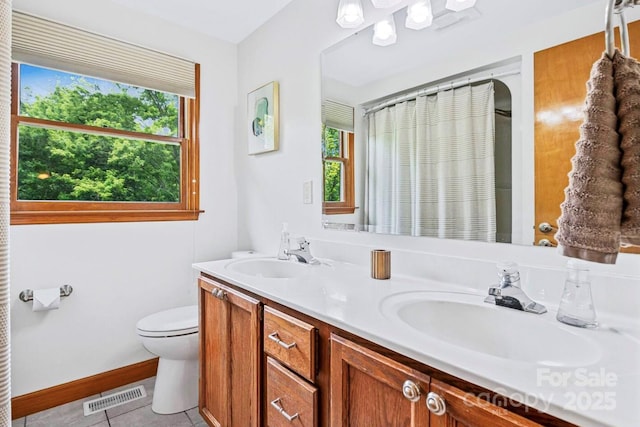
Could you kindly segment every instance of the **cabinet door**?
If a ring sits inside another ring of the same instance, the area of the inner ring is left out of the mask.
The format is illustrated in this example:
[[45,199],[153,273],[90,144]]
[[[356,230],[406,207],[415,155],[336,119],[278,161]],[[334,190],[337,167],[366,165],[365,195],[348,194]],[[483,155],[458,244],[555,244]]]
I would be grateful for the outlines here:
[[422,427],[428,425],[429,413],[425,404],[425,395],[429,385],[429,377],[382,355],[335,335],[331,335],[331,360],[330,413],[332,427],[345,426],[397,427],[401,426]]
[[223,427],[258,427],[260,418],[260,355],[261,335],[260,314],[261,306],[259,301],[209,279],[201,278],[199,281],[200,287],[200,392],[199,401],[200,413],[210,426]]
[[438,380],[432,379],[426,402],[432,399],[432,407],[441,409],[442,415],[431,413],[430,418],[430,427],[483,427],[487,426],[498,427],[541,427],[541,425],[526,419],[484,400]]

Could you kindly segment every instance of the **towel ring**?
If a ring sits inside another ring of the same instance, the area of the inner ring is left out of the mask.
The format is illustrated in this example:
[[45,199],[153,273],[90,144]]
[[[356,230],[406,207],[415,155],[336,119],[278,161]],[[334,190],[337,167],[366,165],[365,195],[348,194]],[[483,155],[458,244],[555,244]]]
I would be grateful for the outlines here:
[[623,9],[629,6],[640,5],[640,0],[609,0],[606,7],[605,16],[605,40],[607,57],[608,56],[611,60],[615,54],[615,40],[613,20],[613,15],[614,13],[618,14],[620,22],[620,32],[622,49],[622,53],[626,56],[630,56],[629,39],[627,24]]

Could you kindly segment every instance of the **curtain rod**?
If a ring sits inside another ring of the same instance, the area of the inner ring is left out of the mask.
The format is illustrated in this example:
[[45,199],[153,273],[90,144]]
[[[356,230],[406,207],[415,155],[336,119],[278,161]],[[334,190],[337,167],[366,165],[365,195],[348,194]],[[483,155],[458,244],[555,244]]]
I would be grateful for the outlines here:
[[461,87],[482,81],[487,80],[514,75],[520,74],[520,70],[513,70],[481,77],[469,78],[463,80],[453,81],[449,83],[445,83],[416,90],[411,92],[382,102],[364,110],[363,116],[379,111],[387,107],[398,103],[416,99],[419,96],[424,96],[433,94],[443,90],[449,90]]

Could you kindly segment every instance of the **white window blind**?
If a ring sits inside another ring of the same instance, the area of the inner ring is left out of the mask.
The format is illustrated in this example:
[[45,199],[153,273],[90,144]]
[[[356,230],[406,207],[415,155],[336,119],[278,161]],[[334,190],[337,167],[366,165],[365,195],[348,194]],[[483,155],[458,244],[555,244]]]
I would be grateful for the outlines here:
[[354,131],[354,108],[350,106],[342,104],[329,100],[324,100],[322,107],[322,119],[324,124],[328,127],[340,130],[352,132]]
[[70,72],[171,93],[188,97],[195,97],[195,63],[186,60],[58,23],[36,17],[20,12],[14,11],[12,17],[12,60],[18,62]]

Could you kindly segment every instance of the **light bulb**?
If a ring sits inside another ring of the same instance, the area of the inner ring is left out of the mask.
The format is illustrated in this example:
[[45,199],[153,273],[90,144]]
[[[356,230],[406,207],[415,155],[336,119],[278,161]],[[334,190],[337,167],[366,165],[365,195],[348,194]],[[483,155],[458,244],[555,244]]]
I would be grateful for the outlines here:
[[349,4],[345,9],[344,13],[344,17],[345,21],[352,23],[358,20],[359,16],[358,12],[359,12],[357,6],[353,4]]
[[389,17],[381,21],[377,22],[374,26],[374,32],[372,42],[373,44],[381,46],[387,46],[392,44],[396,42],[397,36],[393,16],[389,16]]
[[413,5],[409,6],[409,13],[412,17],[415,22],[420,23],[425,22],[428,17],[430,10],[425,3],[420,2]]
[[433,20],[433,17],[430,0],[421,0],[409,5],[407,9],[407,17],[404,25],[408,28],[418,30],[425,28],[431,25]]
[[364,22],[362,5],[360,0],[340,0],[336,21],[342,28],[355,28]]
[[376,25],[376,33],[379,39],[386,40],[392,35],[393,31],[393,30],[390,24],[386,21],[382,21]]

